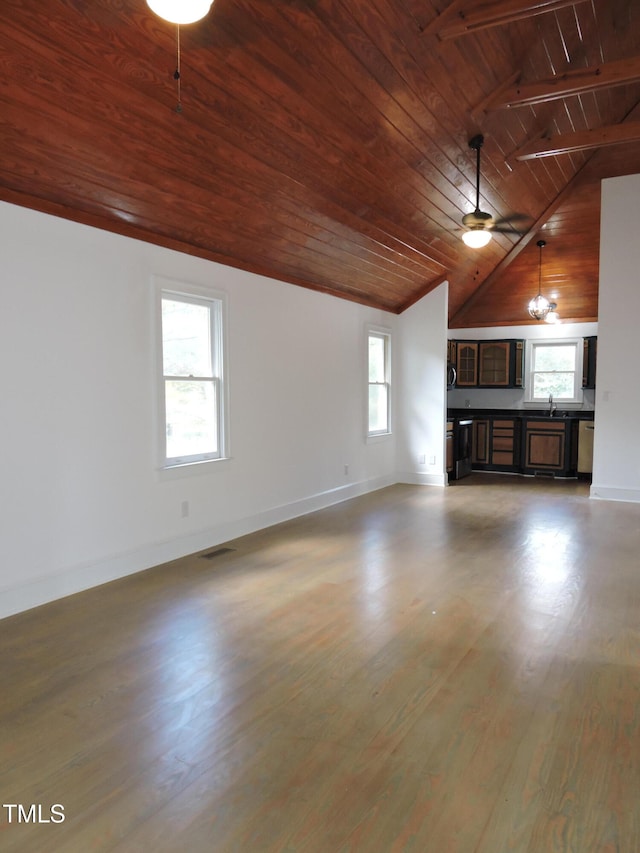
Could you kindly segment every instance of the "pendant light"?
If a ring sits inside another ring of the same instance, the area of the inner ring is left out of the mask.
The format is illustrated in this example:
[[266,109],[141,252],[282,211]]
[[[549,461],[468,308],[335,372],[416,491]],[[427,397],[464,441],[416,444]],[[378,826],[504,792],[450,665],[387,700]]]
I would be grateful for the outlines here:
[[176,24],[190,24],[202,19],[207,15],[212,5],[213,0],[147,0],[147,4],[152,11],[160,17],[169,22]]
[[547,298],[541,294],[542,268],[542,250],[546,243],[544,240],[540,240],[536,243],[539,248],[539,282],[538,295],[529,301],[528,310],[530,315],[533,319],[540,320],[544,320],[551,310],[551,304]]

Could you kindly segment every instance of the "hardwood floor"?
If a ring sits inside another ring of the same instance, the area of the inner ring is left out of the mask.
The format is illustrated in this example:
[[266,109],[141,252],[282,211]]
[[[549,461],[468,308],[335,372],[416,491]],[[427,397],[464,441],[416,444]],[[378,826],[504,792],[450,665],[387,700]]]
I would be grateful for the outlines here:
[[[0,849],[5,853],[86,853],[90,851],[216,853],[388,853],[557,853],[638,853],[640,843],[640,505],[590,501],[585,483],[475,474],[447,489],[395,486],[226,544],[231,550],[208,559],[199,554],[1,621],[0,794],[4,805],[0,811]],[[49,824],[18,822],[17,805],[39,804]],[[53,822],[50,806],[64,806],[64,822]]]

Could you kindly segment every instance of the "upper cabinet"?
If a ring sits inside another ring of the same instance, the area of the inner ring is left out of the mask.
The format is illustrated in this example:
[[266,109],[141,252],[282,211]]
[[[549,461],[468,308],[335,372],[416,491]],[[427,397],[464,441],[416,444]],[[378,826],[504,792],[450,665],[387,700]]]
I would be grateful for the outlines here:
[[521,388],[523,384],[524,350],[524,340],[506,340],[470,341],[452,341],[456,355],[457,386],[462,387]]
[[597,343],[597,336],[591,336],[583,338],[583,368],[582,387],[588,389],[594,389],[596,382]]
[[457,374],[456,381],[456,386],[475,387],[478,383],[478,342],[455,341],[456,359],[456,370]]

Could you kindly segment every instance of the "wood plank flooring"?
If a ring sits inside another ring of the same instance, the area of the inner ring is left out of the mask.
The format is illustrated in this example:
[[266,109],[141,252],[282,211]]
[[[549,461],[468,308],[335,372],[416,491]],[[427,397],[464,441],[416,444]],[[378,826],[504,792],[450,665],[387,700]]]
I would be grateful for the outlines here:
[[5,853],[174,853],[406,853],[636,853],[640,848],[640,505],[590,501],[585,483],[475,474],[446,489],[399,485],[225,544],[233,549],[209,560],[198,554],[0,622],[0,794],[2,804],[40,805],[45,819],[54,803],[64,806],[64,823],[18,822],[17,810],[0,809],[0,849]]

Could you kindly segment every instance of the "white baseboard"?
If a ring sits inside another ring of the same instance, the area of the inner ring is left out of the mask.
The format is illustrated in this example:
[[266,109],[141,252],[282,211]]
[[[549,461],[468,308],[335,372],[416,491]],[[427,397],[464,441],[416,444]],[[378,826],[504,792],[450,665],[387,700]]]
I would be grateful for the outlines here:
[[605,486],[596,483],[592,483],[590,490],[590,498],[605,500],[629,502],[640,502],[640,490],[636,489],[626,489],[617,487]]
[[130,551],[111,555],[92,562],[67,568],[57,573],[33,579],[27,583],[0,589],[0,619],[126,576],[220,544],[294,518],[397,483],[397,477],[383,477],[372,480],[342,486],[226,524],[217,525],[179,538],[152,543]]

